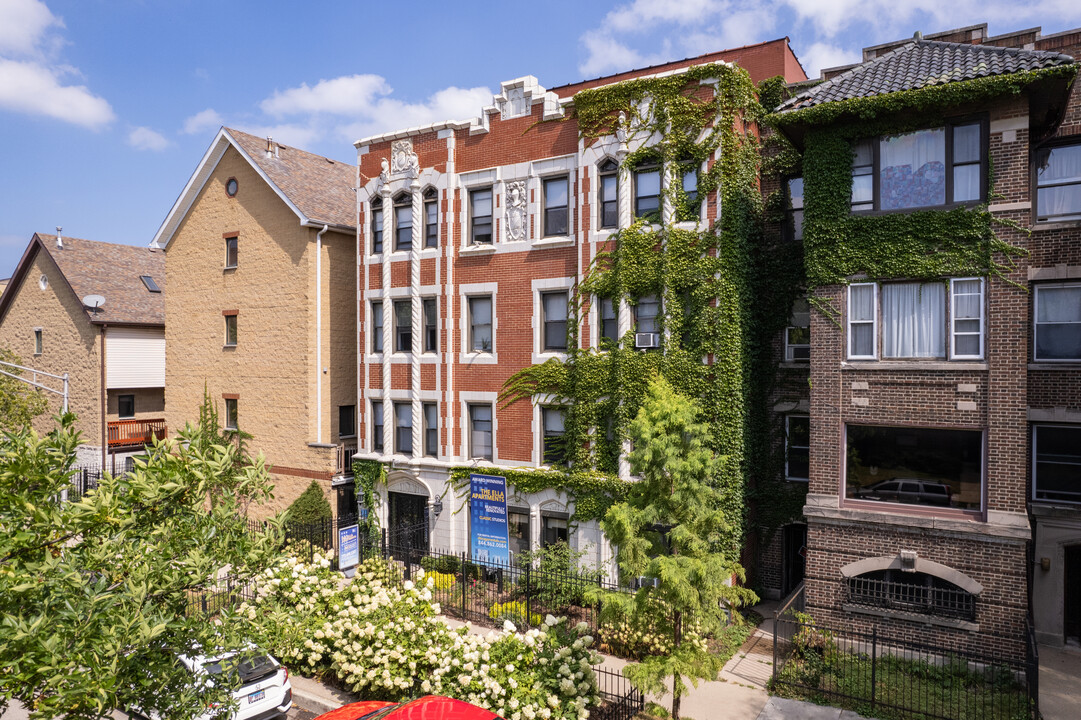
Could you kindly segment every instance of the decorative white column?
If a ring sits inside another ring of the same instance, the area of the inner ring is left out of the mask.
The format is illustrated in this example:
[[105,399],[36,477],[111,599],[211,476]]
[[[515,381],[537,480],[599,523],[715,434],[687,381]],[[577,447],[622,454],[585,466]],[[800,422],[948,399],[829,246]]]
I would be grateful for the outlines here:
[[382,383],[383,391],[383,454],[393,454],[394,448],[393,444],[394,416],[393,403],[390,402],[391,390],[391,356],[393,352],[395,336],[394,327],[393,302],[390,295],[391,277],[390,245],[388,241],[387,227],[393,227],[393,220],[388,221],[393,212],[389,183],[385,181],[380,190],[382,201],[383,232],[381,260],[382,282],[383,344]]
[[423,410],[421,398],[421,360],[425,330],[422,300],[420,296],[420,251],[423,240],[423,201],[419,176],[419,168],[415,166],[412,168],[411,195],[411,215],[410,292],[412,323],[411,391],[412,437],[413,457],[422,457],[424,453],[422,445],[423,435],[422,429],[423,417]]

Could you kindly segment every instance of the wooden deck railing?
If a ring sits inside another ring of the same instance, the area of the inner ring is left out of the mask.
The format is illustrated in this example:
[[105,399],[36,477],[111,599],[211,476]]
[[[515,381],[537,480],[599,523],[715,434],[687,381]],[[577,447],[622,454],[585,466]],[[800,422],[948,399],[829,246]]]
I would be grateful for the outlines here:
[[164,419],[151,419],[147,420],[123,420],[109,422],[107,435],[109,448],[145,445],[151,443],[153,439],[164,439],[167,434],[167,427]]
[[358,452],[358,445],[356,441],[351,443],[340,443],[337,448],[336,474],[343,475],[352,475],[352,456]]

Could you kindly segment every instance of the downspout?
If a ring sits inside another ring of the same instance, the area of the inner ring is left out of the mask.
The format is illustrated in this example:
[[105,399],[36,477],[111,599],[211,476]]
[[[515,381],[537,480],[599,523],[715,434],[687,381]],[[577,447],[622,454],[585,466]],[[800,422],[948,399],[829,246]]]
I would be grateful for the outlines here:
[[108,463],[107,407],[106,374],[106,324],[101,325],[100,384],[100,413],[102,448],[102,468],[105,469]]
[[316,443],[322,443],[322,352],[321,332],[322,328],[322,315],[321,308],[322,304],[321,275],[322,235],[327,232],[329,225],[324,223],[322,229],[318,231],[316,238],[316,272],[317,276],[316,287],[316,329],[317,333],[316,344],[316,371],[317,391],[316,414],[317,424]]

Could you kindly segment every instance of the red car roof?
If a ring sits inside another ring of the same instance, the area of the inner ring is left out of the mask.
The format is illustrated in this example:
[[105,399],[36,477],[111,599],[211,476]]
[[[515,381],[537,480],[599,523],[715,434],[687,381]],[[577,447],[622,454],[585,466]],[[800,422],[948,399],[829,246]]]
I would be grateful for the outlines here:
[[[402,705],[387,716],[385,720],[503,720],[498,715],[461,700],[440,696],[425,696]],[[365,701],[350,704],[319,716],[314,720],[356,720],[373,711],[393,705],[393,703],[374,701]]]

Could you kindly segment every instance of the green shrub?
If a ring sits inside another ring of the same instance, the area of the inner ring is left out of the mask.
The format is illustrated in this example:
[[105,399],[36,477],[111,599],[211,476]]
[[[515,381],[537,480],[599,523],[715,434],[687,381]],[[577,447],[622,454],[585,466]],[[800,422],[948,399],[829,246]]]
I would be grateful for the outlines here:
[[458,557],[453,555],[446,555],[436,557],[428,556],[422,557],[420,563],[421,567],[427,572],[436,572],[455,575],[459,572],[461,563]]
[[[494,603],[489,610],[488,615],[493,620],[507,620],[520,627],[526,624],[527,612],[526,604],[522,601],[510,601],[503,603]],[[528,613],[528,625],[535,627],[539,626],[543,621],[542,617],[536,613]]]
[[426,573],[426,578],[432,578],[434,583],[433,589],[437,591],[449,590],[457,581],[457,576],[449,573],[442,573],[438,571],[431,571]]
[[520,578],[516,593],[520,598],[528,594],[540,605],[552,612],[562,612],[574,606],[584,606],[587,588],[596,587],[600,574],[596,567],[581,560],[586,552],[572,550],[565,542],[558,542],[533,551],[520,552],[517,560],[522,567],[532,567],[527,585],[524,573]]
[[[660,601],[656,601],[659,607],[654,613],[627,615],[615,621],[602,623],[599,633],[601,640],[601,649],[611,654],[628,659],[640,659],[651,656],[669,655],[674,650],[674,629],[670,619],[672,614],[670,608],[663,605]],[[683,632],[683,642],[691,644],[703,650],[707,648],[703,630],[698,622],[685,617]]]
[[302,524],[315,523],[331,519],[332,515],[331,506],[324,496],[323,491],[317,481],[313,480],[306,490],[290,505],[286,512],[288,521]]

